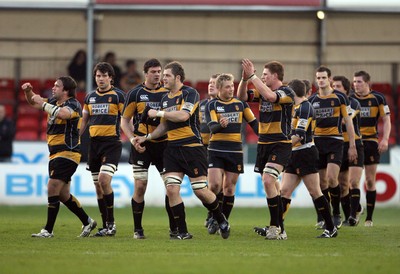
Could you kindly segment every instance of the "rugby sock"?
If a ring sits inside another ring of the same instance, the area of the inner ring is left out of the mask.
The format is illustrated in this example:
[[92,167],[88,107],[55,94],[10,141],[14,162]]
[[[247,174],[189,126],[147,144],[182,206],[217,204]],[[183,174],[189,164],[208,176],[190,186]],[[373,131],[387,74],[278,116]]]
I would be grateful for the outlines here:
[[315,202],[315,200],[313,200],[314,207],[316,211],[317,217],[317,222],[319,222],[323,221],[323,218],[319,211],[317,206]]
[[145,204],[144,200],[142,203],[137,203],[132,197],[131,202],[132,211],[134,223],[134,229],[142,229],[142,218]]
[[48,203],[47,218],[47,222],[45,226],[45,229],[50,233],[52,233],[57,216],[59,211],[60,203],[59,196],[50,196],[52,197],[48,197]]
[[223,201],[222,212],[225,216],[227,220],[228,219],[232,210],[232,209],[234,205],[235,196],[223,196]]
[[340,189],[339,184],[338,186],[331,188],[329,188],[330,198],[331,196],[332,214],[335,215],[340,215]]
[[223,215],[219,206],[219,202],[217,196],[214,201],[212,203],[208,204],[207,204],[203,202],[203,204],[208,210],[212,212],[212,215],[213,217],[217,222],[219,224],[226,220],[225,219]]
[[175,231],[177,227],[176,223],[175,222],[174,216],[172,212],[171,208],[169,204],[169,199],[167,195],[165,195],[165,208],[167,212],[169,220],[169,223],[170,231]]
[[282,199],[280,195],[276,196],[278,197],[278,208],[279,212],[278,210],[279,225],[281,229],[281,232],[285,231],[284,230],[284,225],[283,212],[283,208]]
[[[287,213],[290,207],[291,201],[292,200],[284,197],[281,197],[283,212],[282,211],[283,215],[282,213],[283,220],[284,220]],[[321,219],[322,221],[322,217],[321,215]],[[314,205],[315,207],[315,204]]]
[[185,209],[184,204],[183,202],[179,204],[172,207],[171,206],[171,211],[172,211],[174,216],[175,222],[176,223],[178,227],[179,233],[187,233],[187,225],[185,219]]
[[224,195],[222,191],[217,194],[216,195],[217,198],[219,203],[220,208],[222,211],[223,205],[223,201]]
[[103,226],[101,227],[106,228],[107,211],[107,210],[104,198],[99,198],[101,199],[97,199],[98,207],[101,215]]
[[331,205],[330,207],[331,199],[329,189],[330,188],[326,188],[328,189],[322,190],[322,192],[328,202],[329,207],[329,211],[331,214]]
[[342,208],[344,215],[346,221],[350,215],[351,207],[350,196],[351,196],[349,192],[346,196],[340,198]]
[[103,195],[104,199],[106,205],[107,219],[106,219],[108,223],[113,223],[114,221],[114,194],[112,191],[111,193],[106,195],[106,194]]
[[358,210],[359,204],[360,206],[360,189],[356,188],[350,190],[351,198],[351,216],[355,218]]
[[325,222],[326,229],[327,229],[330,231],[332,231],[334,227],[334,225],[331,216],[328,202],[324,195],[321,196],[314,200],[315,205],[317,206],[318,210],[322,216]]
[[70,198],[65,202],[63,202],[64,205],[79,218],[83,225],[88,225],[89,223],[88,221],[89,217],[86,213],[81,206],[80,202],[71,194],[70,193]]
[[329,188],[322,190],[323,195],[324,195],[328,202],[329,204],[330,202],[330,195]]
[[366,220],[371,220],[372,222],[372,217],[375,205],[376,199],[376,190],[374,191],[367,191],[366,195],[367,213]]
[[279,200],[278,195],[272,198],[267,198],[268,210],[269,208],[270,216],[270,226],[274,226],[279,227]]

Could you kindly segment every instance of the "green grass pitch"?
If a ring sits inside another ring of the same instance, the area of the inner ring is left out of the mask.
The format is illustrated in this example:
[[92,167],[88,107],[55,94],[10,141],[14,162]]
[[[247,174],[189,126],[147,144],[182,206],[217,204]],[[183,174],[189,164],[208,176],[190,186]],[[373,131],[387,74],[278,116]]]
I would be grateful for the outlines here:
[[[167,218],[164,208],[145,207],[143,223],[147,240],[134,240],[132,230],[133,222],[130,208],[115,208],[117,235],[113,237],[101,238],[76,238],[80,233],[80,221],[62,205],[54,230],[55,237],[50,239],[31,238],[31,233],[37,233],[46,221],[46,205],[41,206],[0,206],[0,273],[83,273],[87,274],[108,273],[268,273],[353,273],[371,274],[380,273],[399,273],[400,263],[400,207],[375,208],[374,219],[374,227],[368,228],[363,226],[364,214],[358,227],[342,227],[336,239],[315,239],[322,232],[314,229],[316,217],[314,209],[291,208],[285,220],[288,241],[268,241],[253,232],[253,226],[266,225],[269,215],[267,208],[234,208],[230,218],[231,228],[231,237],[225,241],[218,235],[209,235],[203,225],[206,213],[204,208],[187,208],[186,212],[189,231],[195,236],[192,240],[183,241],[169,240]],[[96,207],[86,207],[87,212],[96,220],[101,221]]]

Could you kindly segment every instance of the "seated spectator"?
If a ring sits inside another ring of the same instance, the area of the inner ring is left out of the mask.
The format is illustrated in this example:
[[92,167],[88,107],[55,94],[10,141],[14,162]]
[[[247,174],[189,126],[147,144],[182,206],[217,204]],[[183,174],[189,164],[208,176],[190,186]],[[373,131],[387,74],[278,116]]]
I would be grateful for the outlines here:
[[113,67],[115,75],[112,85],[118,88],[120,88],[121,73],[121,69],[120,68],[117,64],[116,59],[116,55],[114,52],[110,51],[106,53],[104,58],[103,61],[109,63]]
[[120,86],[123,91],[127,92],[137,86],[137,85],[142,83],[142,79],[141,75],[137,70],[137,66],[136,61],[132,59],[128,59],[126,62],[126,69],[125,73],[121,76]]
[[15,129],[14,124],[11,120],[6,117],[6,111],[4,105],[0,105],[0,158],[0,162],[11,162],[11,160],[13,149],[13,142],[15,134]]
[[78,50],[71,61],[68,66],[68,74],[75,80],[77,84],[78,90],[85,90],[86,86],[86,75],[87,77],[86,68],[87,56],[85,51],[83,50]]

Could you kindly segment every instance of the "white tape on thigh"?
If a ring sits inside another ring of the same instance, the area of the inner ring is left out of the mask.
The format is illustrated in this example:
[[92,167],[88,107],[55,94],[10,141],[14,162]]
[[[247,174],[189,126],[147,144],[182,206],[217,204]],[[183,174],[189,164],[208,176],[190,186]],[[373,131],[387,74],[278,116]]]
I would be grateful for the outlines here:
[[176,176],[166,176],[164,182],[165,186],[172,185],[180,185],[182,183],[182,179],[180,177]]
[[278,178],[280,174],[280,172],[275,168],[270,166],[266,166],[263,171],[263,172],[268,174],[275,178],[275,179],[279,179]]
[[92,175],[93,180],[94,184],[97,184],[98,182],[99,173],[97,172],[93,172]]
[[136,165],[132,165],[133,173],[133,178],[139,180],[148,180],[148,169],[145,168],[141,166]]
[[113,176],[115,172],[117,169],[116,165],[110,164],[106,164],[102,165],[100,169],[100,173],[102,173],[106,174],[110,176]]
[[195,190],[203,189],[207,187],[207,182],[205,181],[194,181],[196,182],[191,182],[192,189]]

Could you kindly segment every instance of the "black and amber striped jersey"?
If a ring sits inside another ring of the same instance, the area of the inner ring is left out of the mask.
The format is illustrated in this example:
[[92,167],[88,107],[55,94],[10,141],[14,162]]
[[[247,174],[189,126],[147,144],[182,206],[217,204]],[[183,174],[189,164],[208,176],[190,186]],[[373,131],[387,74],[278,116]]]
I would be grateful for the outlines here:
[[343,117],[348,117],[348,112],[349,102],[347,96],[337,90],[333,90],[331,94],[327,95],[328,96],[319,95],[319,93],[315,93],[309,97],[309,100],[315,110],[316,124],[314,135],[315,138],[322,137],[326,137],[338,139],[343,141],[342,130],[342,121]]
[[[134,132],[133,132],[135,136],[143,136],[154,131],[154,129],[158,126],[160,122],[160,118],[154,119],[148,119],[147,125],[140,122],[142,114],[146,106],[156,110],[160,110],[160,104],[161,98],[169,91],[160,85],[155,89],[151,89],[147,88],[144,84],[140,84],[130,91],[127,94],[122,115],[123,118],[129,119],[133,118]],[[153,142],[166,141],[167,135],[161,137],[150,141]]]
[[266,144],[278,142],[291,143],[291,121],[294,102],[294,91],[290,88],[286,86],[282,86],[273,92],[277,93],[277,98],[276,102],[270,102],[263,98],[255,88],[247,91],[249,102],[259,102],[259,137],[258,144]]
[[207,124],[205,113],[206,106],[207,104],[210,100],[210,98],[209,98],[202,100],[199,105],[200,128],[201,135],[203,144],[206,145],[208,145],[210,140],[210,129]]
[[[351,97],[348,97],[349,101],[348,115],[352,118],[353,126],[355,134],[355,139],[356,143],[360,143],[361,138],[360,127],[360,115],[361,107],[359,102],[355,99]],[[342,130],[344,141],[345,142],[349,142],[349,137],[347,131],[346,126],[343,122],[342,125]]]
[[355,94],[350,96],[354,98],[360,103],[361,107],[361,112],[360,131],[362,136],[362,140],[374,141],[378,142],[378,125],[379,117],[383,117],[390,114],[390,110],[385,98],[383,94],[379,92],[375,91],[371,91],[368,95],[364,97],[360,97]]
[[184,85],[178,92],[173,95],[169,93],[163,96],[161,103],[161,109],[166,112],[177,111],[181,110],[186,111],[190,114],[190,118],[183,122],[173,122],[169,120],[166,120],[167,126],[168,146],[204,146],[201,140],[199,116],[199,93],[194,88]]
[[114,87],[113,86],[110,90],[102,92],[97,90],[93,91],[86,96],[85,100],[84,109],[83,111],[89,113],[89,133],[91,138],[95,138],[98,140],[120,140],[120,124],[121,116],[125,100],[124,92]]
[[298,150],[310,147],[314,145],[313,139],[313,135],[315,127],[316,120],[315,119],[315,112],[311,104],[308,100],[304,100],[298,105],[294,107],[293,115],[292,120],[292,135],[295,135],[302,139],[301,141],[295,144],[292,148],[292,150]]
[[50,154],[49,158],[51,160],[58,157],[69,159],[79,164],[81,158],[80,149],[80,142],[79,133],[80,121],[82,114],[82,109],[80,103],[76,99],[71,97],[62,104],[58,106],[57,100],[53,98],[49,99],[48,103],[61,107],[65,107],[69,109],[71,113],[71,119],[63,119],[52,117],[48,114],[47,123],[47,141]]
[[211,127],[216,124],[219,124],[220,118],[225,117],[228,119],[229,123],[226,128],[221,128],[219,131],[212,134],[209,142],[208,150],[227,152],[238,152],[242,153],[242,140],[241,127],[244,120],[248,123],[256,119],[248,104],[237,99],[236,97],[228,101],[223,101],[217,98],[212,100],[207,104],[205,113],[208,127]]

